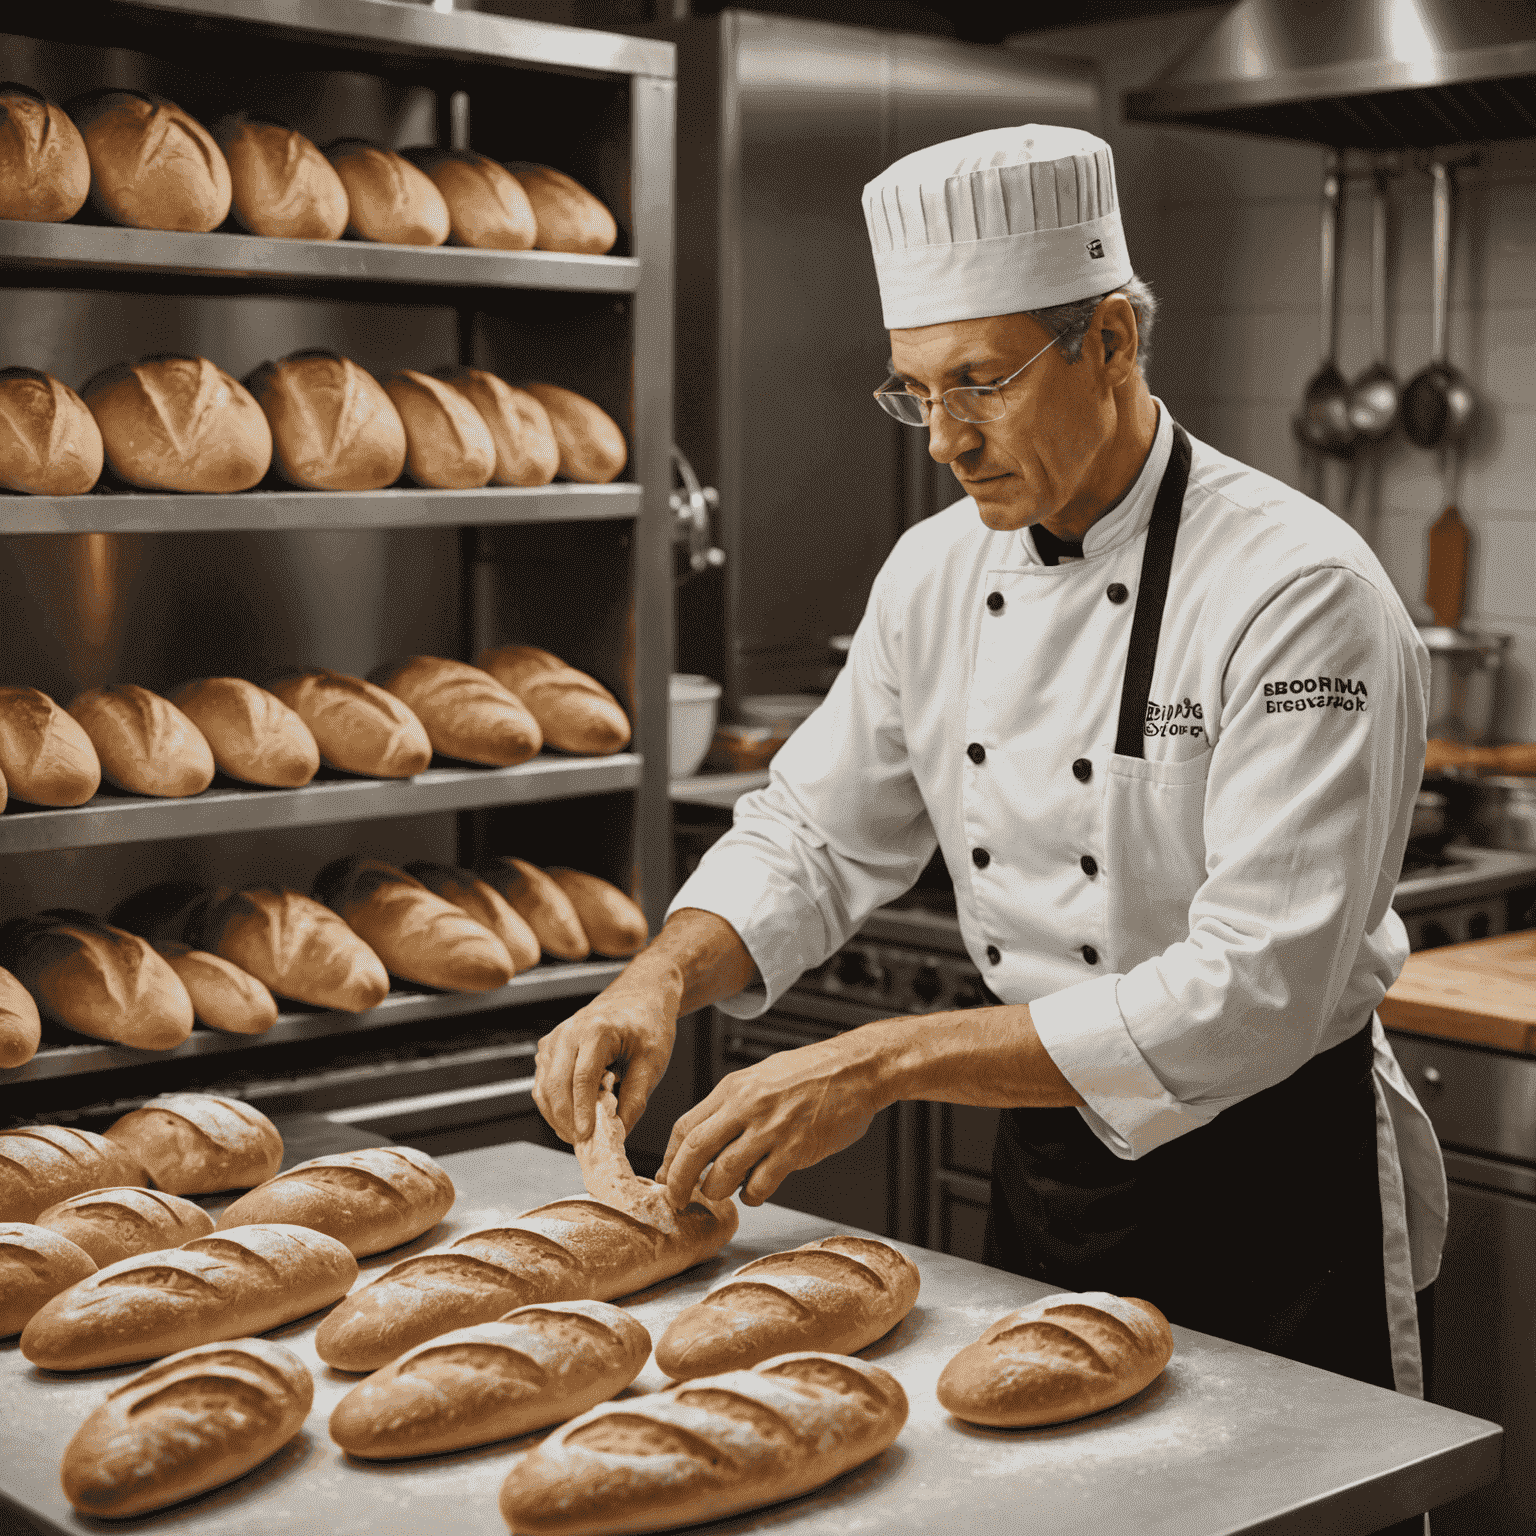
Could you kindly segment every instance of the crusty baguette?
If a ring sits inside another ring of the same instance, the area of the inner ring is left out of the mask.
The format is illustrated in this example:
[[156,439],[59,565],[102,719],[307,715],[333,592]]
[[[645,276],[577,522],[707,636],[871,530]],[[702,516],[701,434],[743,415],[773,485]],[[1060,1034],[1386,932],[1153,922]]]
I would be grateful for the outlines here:
[[1098,1292],[1053,1294],[1001,1318],[948,1362],[937,1383],[937,1399],[951,1414],[968,1422],[995,1427],[1024,1427],[1058,1423],[1101,1411],[1141,1391],[1161,1373],[1174,1352],[1171,1331],[1159,1309],[1145,1301]]
[[539,231],[534,210],[520,182],[501,164],[469,149],[407,148],[399,152],[434,182],[448,209],[451,244],[469,247],[506,250],[525,250],[533,247]]
[[314,1312],[343,1296],[357,1277],[357,1263],[345,1245],[321,1233],[289,1224],[260,1224],[218,1232],[172,1249],[159,1250],[111,1264],[48,1302],[29,1322],[20,1340],[23,1356],[45,1369],[75,1371],[150,1359],[199,1345],[264,1332]]
[[234,1201],[219,1219],[220,1230],[250,1223],[282,1222],[318,1230],[344,1243],[355,1256],[362,1257],[408,1242],[434,1227],[450,1209],[457,1195],[450,1177],[428,1154],[407,1146],[374,1147],[312,1159],[285,1170]]
[[18,1334],[34,1314],[50,1299],[96,1271],[96,1261],[74,1241],[45,1225],[20,1222],[0,1222],[0,1338]]
[[559,473],[569,480],[584,483],[609,483],[617,478],[627,462],[628,448],[623,432],[616,422],[594,402],[574,391],[550,383],[528,382],[522,386],[543,405],[548,413],[560,453]]
[[43,1211],[72,1195],[108,1186],[133,1185],[143,1187],[149,1183],[148,1172],[126,1150],[94,1132],[52,1125],[37,1125],[0,1133],[0,1220],[31,1223]]
[[484,370],[452,365],[433,370],[433,374],[463,394],[480,414],[491,433],[497,455],[492,484],[524,487],[548,484],[559,471],[560,453],[548,412],[533,395]]
[[500,894],[529,925],[544,951],[558,958],[573,961],[586,959],[591,951],[591,945],[570,898],[553,879],[535,865],[509,856],[498,856],[483,862],[477,873]]
[[99,1267],[143,1253],[177,1246],[214,1231],[213,1219],[201,1207],[179,1196],[136,1186],[121,1186],[88,1191],[53,1205],[37,1216],[37,1226],[49,1228],[84,1250]]
[[382,385],[404,423],[407,441],[406,474],[419,486],[446,489],[474,489],[488,484],[496,468],[496,445],[489,427],[475,406],[455,388],[428,374],[405,368],[385,378]]
[[333,1411],[329,1425],[332,1439],[352,1455],[379,1460],[441,1453],[510,1438],[566,1420],[614,1397],[638,1375],[650,1353],[650,1336],[642,1325],[624,1310],[601,1301],[573,1300],[518,1308],[497,1321],[451,1332],[414,1348],[353,1387]]
[[224,1033],[255,1035],[264,1033],[276,1023],[278,1016],[277,1002],[265,984],[225,958],[172,940],[157,940],[153,946],[181,980],[191,998],[196,1019],[208,1027]]
[[405,866],[406,871],[437,895],[450,902],[489,929],[501,940],[519,973],[538,965],[542,949],[532,929],[498,891],[471,871],[447,865],[418,861]]
[[916,1301],[921,1279],[914,1263],[886,1243],[849,1235],[838,1235],[752,1261],[674,1319],[656,1345],[657,1364],[669,1377],[683,1379],[748,1368],[772,1356],[801,1348],[850,1355],[882,1337],[907,1316]]
[[275,1125],[257,1109],[235,1098],[197,1093],[169,1093],[157,1097],[116,1120],[103,1134],[136,1157],[149,1172],[157,1187],[174,1194],[204,1194],[252,1187],[275,1175],[282,1161],[283,1141]]
[[500,1510],[515,1536],[619,1536],[715,1520],[806,1494],[881,1453],[896,1439],[908,1416],[905,1391],[891,1373],[857,1358],[802,1352],[777,1356],[752,1369],[706,1377],[650,1395],[602,1405],[559,1428],[512,1466],[500,1492]]
[[[100,477],[104,463],[104,447],[99,427],[80,395],[46,372],[28,367],[0,368],[0,489],[40,495],[80,495],[92,490]],[[0,129],[3,133],[4,105],[0,102]]]
[[0,969],[0,1069],[10,1069],[23,1065],[35,1055],[41,1036],[41,1022],[37,1004],[22,983],[10,972]]
[[120,1518],[147,1513],[229,1482],[266,1460],[298,1433],[313,1401],[313,1380],[299,1357],[279,1344],[258,1338],[193,1347],[157,1363],[114,1389],[78,1429],[64,1453],[61,1469],[63,1491],[78,1511],[90,1517]]
[[364,679],[326,669],[314,669],[280,678],[270,685],[273,693],[298,714],[314,736],[323,761],[331,767],[368,777],[411,778],[429,767],[433,748],[419,719],[400,699]]
[[593,951],[609,958],[629,958],[643,948],[649,936],[644,913],[630,897],[616,886],[592,874],[562,866],[552,866],[545,871],[570,900]]
[[348,193],[338,173],[311,141],[282,124],[237,114],[215,123],[212,133],[228,164],[232,189],[232,211],[235,221],[251,233],[272,238],[338,240],[347,226],[349,211]]
[[451,228],[448,206],[431,178],[393,150],[360,139],[348,138],[329,143],[322,151],[345,185],[349,204],[348,233],[365,241],[422,246],[439,246],[447,240]]
[[171,701],[135,684],[114,684],[83,691],[72,700],[68,710],[90,739],[100,761],[103,776],[117,787],[134,794],[173,798],[198,794],[210,785],[215,771],[214,757],[205,736]]
[[538,754],[543,736],[534,717],[515,694],[480,667],[439,657],[418,655],[379,668],[371,679],[406,704],[421,721],[434,750],[442,755],[487,766],[504,767],[518,765]]
[[486,650],[476,662],[521,699],[540,726],[546,743],[562,751],[585,755],[606,755],[623,749],[631,739],[630,721],[610,691],[594,678],[568,665],[550,652],[528,645],[508,644]]
[[83,207],[90,189],[90,163],[81,133],[63,109],[26,85],[8,82],[0,85],[0,218],[38,222],[61,222],[69,219]]
[[308,784],[320,767],[319,749],[310,730],[293,710],[271,693],[246,680],[233,677],[209,677],[188,681],[170,695],[170,700],[202,734],[210,748],[216,767],[232,778],[265,787],[296,788]]
[[89,737],[79,722],[47,695],[30,687],[0,686],[0,767],[11,796],[28,803],[53,807],[74,807],[85,803],[98,791],[102,767]]
[[572,177],[552,167],[526,162],[508,162],[505,168],[515,176],[529,199],[537,224],[536,248],[543,250],[605,255],[617,241],[617,224],[607,206]]

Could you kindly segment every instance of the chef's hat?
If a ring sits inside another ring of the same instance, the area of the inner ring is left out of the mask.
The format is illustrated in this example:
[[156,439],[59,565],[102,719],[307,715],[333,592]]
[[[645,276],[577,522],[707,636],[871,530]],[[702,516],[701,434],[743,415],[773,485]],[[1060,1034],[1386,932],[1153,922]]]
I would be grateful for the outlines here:
[[866,186],[862,197],[888,330],[1038,309],[1102,295],[1133,277],[1120,218],[1111,149],[1102,139],[1074,128],[1028,124],[980,132],[932,146],[901,158]]

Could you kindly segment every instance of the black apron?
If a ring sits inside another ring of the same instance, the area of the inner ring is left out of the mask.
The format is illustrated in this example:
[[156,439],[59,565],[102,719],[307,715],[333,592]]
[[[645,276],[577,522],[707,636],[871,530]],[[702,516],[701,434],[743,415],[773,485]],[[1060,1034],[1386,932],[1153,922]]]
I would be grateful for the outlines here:
[[[1385,1291],[1370,1023],[1354,1036],[1315,1057],[1285,1080],[1223,1111],[1215,1120],[1131,1161],[1114,1156],[1074,1109],[1004,1109],[995,1146],[985,1258],[992,1265],[1067,1290],[1102,1290],[1151,1300],[1175,1323],[1389,1388],[1393,1385]],[[1147,532],[1118,719],[1116,754],[1143,758],[1143,728],[1191,454],[1187,434],[1175,424],[1173,448]]]

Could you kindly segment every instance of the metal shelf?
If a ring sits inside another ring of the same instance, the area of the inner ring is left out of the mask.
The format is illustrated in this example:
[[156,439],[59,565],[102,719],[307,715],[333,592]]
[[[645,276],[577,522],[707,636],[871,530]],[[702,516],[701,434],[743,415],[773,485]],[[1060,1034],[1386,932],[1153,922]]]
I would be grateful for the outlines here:
[[435,767],[409,780],[334,778],[293,790],[243,788],[215,789],[177,800],[101,793],[81,807],[62,809],[32,808],[13,803],[0,818],[0,855],[120,844],[216,834],[270,830],[495,807],[635,789],[640,784],[641,758],[633,753],[622,753],[600,758],[566,758],[542,755],[513,768]]
[[470,490],[393,489],[369,492],[262,490],[235,494],[105,493],[72,497],[0,495],[0,534],[224,532],[465,526],[633,519],[640,514],[642,487],[626,482],[601,485],[563,483],[531,488],[488,487]]
[[170,1052],[142,1051],[123,1046],[95,1042],[44,1048],[25,1065],[0,1073],[0,1087],[177,1059],[243,1051],[256,1047],[373,1030],[409,1023],[439,1021],[473,1014],[599,992],[623,970],[624,961],[596,960],[574,963],[545,961],[492,992],[462,994],[392,993],[380,1006],[360,1013],[310,1011],[281,1013],[275,1026],[261,1035],[233,1035],[200,1028]]

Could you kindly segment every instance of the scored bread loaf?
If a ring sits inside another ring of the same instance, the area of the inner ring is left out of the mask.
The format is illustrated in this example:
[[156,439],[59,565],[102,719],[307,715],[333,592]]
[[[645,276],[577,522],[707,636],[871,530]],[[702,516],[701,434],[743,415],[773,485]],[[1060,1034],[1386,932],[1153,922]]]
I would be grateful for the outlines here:
[[601,1301],[575,1300],[517,1308],[496,1321],[450,1332],[409,1351],[353,1387],[335,1408],[328,1423],[332,1439],[352,1456],[381,1459],[430,1455],[507,1439],[566,1420],[614,1397],[634,1380],[648,1359],[651,1338],[643,1326],[624,1310]]
[[539,231],[532,204],[519,181],[499,163],[470,150],[424,147],[403,149],[400,153],[430,178],[443,197],[449,213],[450,243],[461,246],[505,250],[525,250],[533,247]]
[[455,366],[433,369],[433,375],[452,386],[473,405],[490,431],[497,455],[491,483],[506,486],[541,486],[553,480],[559,469],[560,453],[548,412],[533,395],[484,370]]
[[213,137],[187,113],[166,99],[132,90],[108,88],[73,100],[68,110],[83,137],[91,168],[90,200],[98,212],[112,223],[146,229],[203,232],[214,230],[229,213],[232,191],[229,167]]
[[1025,1427],[1057,1423],[1104,1410],[1143,1390],[1161,1373],[1174,1352],[1171,1331],[1161,1311],[1145,1301],[1098,1292],[1053,1294],[1001,1318],[948,1362],[937,1383],[937,1399],[950,1413],[967,1422],[996,1427]]
[[80,495],[92,490],[100,477],[104,462],[102,438],[94,417],[79,395],[51,375],[25,366],[0,369],[0,489],[38,495]]
[[135,684],[113,684],[83,691],[70,702],[69,713],[88,735],[101,765],[102,775],[112,784],[131,793],[164,798],[183,797],[200,793],[211,784],[215,769],[214,756],[204,735],[190,719],[167,699]]
[[35,1055],[41,1036],[41,1021],[36,1002],[21,982],[8,971],[0,970],[0,1069],[10,1069],[23,1065]]
[[276,362],[265,362],[247,377],[244,384],[265,412],[273,434],[273,464],[279,477],[302,490],[357,491],[382,489],[396,482],[405,467],[407,447],[406,430],[394,403],[371,374],[344,356],[321,348],[294,352]]
[[496,468],[497,452],[491,431],[475,406],[455,388],[426,373],[406,368],[385,378],[383,386],[404,424],[407,442],[405,469],[410,479],[423,487],[447,489],[472,489],[487,485]]
[[237,380],[206,358],[176,354],[158,354],[106,368],[87,381],[80,391],[101,432],[107,466],[125,483],[144,490],[224,494],[246,491],[260,482],[271,464],[272,434],[262,409]]
[[382,960],[389,972],[405,980],[449,991],[481,993],[506,984],[515,973],[512,960],[495,934],[400,869],[378,860],[349,855],[325,867],[316,878],[314,895],[337,913]]
[[407,1146],[373,1147],[312,1159],[292,1167],[238,1198],[224,1211],[219,1222],[220,1229],[251,1223],[282,1222],[320,1230],[344,1243],[355,1256],[362,1257],[406,1243],[434,1227],[450,1209],[457,1195],[450,1177],[428,1154]]
[[498,856],[484,861],[477,872],[526,922],[538,940],[543,951],[564,960],[583,960],[591,953],[591,946],[571,900],[556,882],[535,865],[509,856]]
[[187,989],[197,1022],[223,1033],[250,1035],[263,1034],[277,1022],[278,1006],[270,990],[258,979],[226,959],[175,940],[153,940],[155,951],[165,959]]
[[0,1221],[0,1338],[16,1335],[45,1303],[97,1269],[96,1261],[76,1243],[57,1231],[40,1224]]
[[422,861],[405,865],[406,872],[416,878],[429,890],[458,907],[497,936],[506,948],[515,968],[519,973],[537,965],[542,954],[539,941],[528,924],[495,889],[470,871],[455,867]]
[[560,454],[559,473],[569,480],[584,483],[609,483],[618,477],[627,462],[628,450],[623,432],[610,416],[592,401],[574,391],[549,383],[527,382],[524,387],[547,409]]
[[121,1518],[139,1515],[194,1496],[242,1476],[287,1444],[300,1430],[313,1402],[313,1381],[303,1361],[281,1345],[262,1339],[242,1339],[180,1351],[114,1388],[75,1433],[64,1453],[60,1475],[65,1495],[81,1514],[99,1518]]
[[341,1242],[310,1229],[284,1224],[258,1224],[218,1232],[172,1249],[157,1250],[111,1264],[52,1299],[31,1320],[22,1333],[21,1351],[28,1360],[44,1369],[76,1371],[155,1358],[198,1345],[267,1331],[318,1310],[343,1296],[357,1277],[357,1262]]
[[32,1223],[42,1211],[73,1195],[100,1188],[125,1185],[146,1186],[149,1174],[128,1152],[95,1132],[51,1125],[38,1125],[0,1133],[0,1221]]
[[214,677],[189,681],[170,695],[170,702],[186,716],[207,742],[217,769],[243,782],[274,788],[298,788],[312,780],[320,765],[319,750],[312,734],[298,715],[273,694],[242,678]]
[[274,1123],[252,1106],[229,1096],[169,1092],[120,1117],[103,1134],[132,1154],[148,1171],[157,1187],[175,1195],[204,1194],[238,1188],[249,1188],[274,1176],[283,1160],[283,1141]]
[[214,124],[213,135],[225,157],[231,178],[233,217],[248,232],[266,237],[337,240],[346,229],[349,212],[348,194],[336,170],[312,142],[285,125],[236,113]]
[[844,1356],[801,1352],[780,1355],[755,1367],[680,1384],[661,1392],[598,1406],[556,1430],[512,1467],[500,1491],[500,1509],[514,1536],[619,1536],[711,1521],[808,1493],[881,1453],[895,1440],[907,1420],[908,1401],[897,1379],[879,1366]]
[[312,669],[278,679],[271,684],[271,691],[300,717],[314,737],[323,762],[330,767],[370,777],[409,778],[423,772],[431,763],[432,747],[423,725],[406,704],[385,690],[363,679],[325,669]]
[[428,176],[396,152],[361,139],[347,138],[328,144],[323,152],[345,186],[349,205],[347,233],[369,242],[427,246],[443,245],[450,232],[449,209],[440,191]]
[[420,720],[435,751],[449,757],[488,766],[512,767],[536,756],[542,745],[542,734],[534,717],[515,694],[480,667],[434,656],[414,656],[378,669],[371,679],[405,703]]
[[885,1243],[849,1235],[837,1235],[750,1262],[674,1319],[656,1345],[657,1364],[670,1377],[682,1379],[746,1368],[772,1356],[800,1348],[850,1355],[883,1337],[909,1314],[917,1299],[920,1281],[917,1268],[907,1257]]
[[628,958],[644,947],[649,936],[645,914],[630,897],[616,886],[594,875],[566,867],[554,866],[545,871],[570,900],[593,952],[610,958]]
[[539,724],[545,743],[567,753],[604,756],[624,749],[632,738],[629,720],[613,694],[597,680],[538,647],[508,643],[482,652],[476,662],[518,697]]
[[190,997],[172,968],[145,940],[101,921],[91,913],[55,908],[32,917],[16,919],[0,928],[0,966],[10,971],[31,993],[42,1014],[81,1034],[147,1050],[170,1050],[190,1035],[194,1018]]
[[506,169],[518,180],[529,200],[537,223],[537,249],[585,254],[606,254],[617,241],[617,224],[607,207],[575,179],[552,167],[525,162],[507,162]]
[[30,687],[4,686],[0,688],[0,767],[11,795],[28,803],[53,807],[74,807],[85,803],[98,791],[102,767],[90,738],[78,721],[46,694]]
[[0,83],[0,218],[38,222],[61,222],[72,218],[85,203],[90,187],[90,164],[84,141],[68,114],[33,89],[15,82]]
[[96,1266],[104,1266],[143,1253],[177,1246],[214,1231],[214,1223],[209,1214],[193,1202],[162,1191],[133,1186],[120,1186],[83,1192],[47,1208],[36,1217],[36,1224],[54,1231],[87,1253]]

